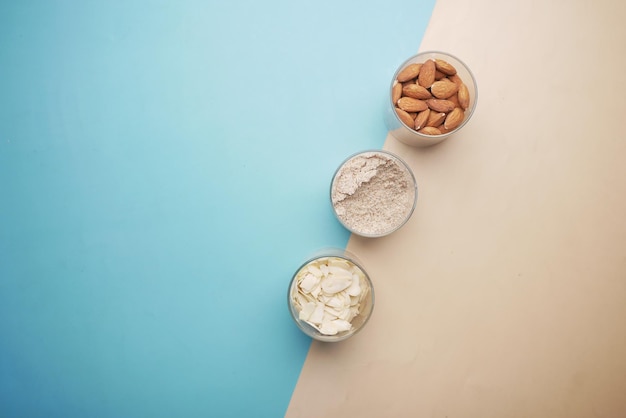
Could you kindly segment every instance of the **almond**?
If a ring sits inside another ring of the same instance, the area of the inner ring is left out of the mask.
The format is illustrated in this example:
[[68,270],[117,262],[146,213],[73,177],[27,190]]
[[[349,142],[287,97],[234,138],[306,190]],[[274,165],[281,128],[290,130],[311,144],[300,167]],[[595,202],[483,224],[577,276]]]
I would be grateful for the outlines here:
[[462,109],[457,107],[447,115],[445,119],[444,126],[446,130],[454,130],[460,125],[464,118],[464,113]]
[[453,66],[444,60],[438,59],[435,60],[436,69],[443,73],[447,75],[453,75],[457,72],[454,66]]
[[461,107],[465,110],[469,107],[469,103],[470,99],[469,95],[469,91],[466,85],[465,84],[461,84],[458,91],[458,100]]
[[402,90],[403,88],[401,83],[396,82],[393,86],[392,89],[392,102],[395,106],[396,105],[402,94]]
[[432,112],[428,108],[418,113],[415,119],[415,123],[414,126],[415,130],[419,130],[426,125],[427,122],[429,118],[430,113]]
[[422,66],[419,72],[418,77],[418,82],[422,87],[428,88],[432,85],[435,80],[435,62],[432,60],[427,60]]
[[418,84],[406,84],[402,89],[402,94],[405,96],[414,98],[419,99],[429,99],[433,97],[431,93],[425,88]]
[[399,118],[405,125],[410,126],[408,127],[414,126],[414,121],[412,117],[405,111],[401,109],[397,108],[395,110]]
[[[454,103],[448,100],[442,99],[429,99],[425,101],[425,102],[430,109],[437,112],[441,112],[445,113],[450,112],[455,108]],[[401,101],[405,98],[401,98],[400,101]]]
[[446,113],[442,113],[436,112],[431,111],[428,120],[426,124],[427,127],[437,127],[443,123],[446,118]]
[[455,107],[460,107],[460,106],[458,99],[458,93],[457,93],[446,99],[454,103]]
[[469,108],[470,102],[470,96],[468,88],[458,74],[456,68],[445,60],[431,58],[422,63],[412,63],[400,70],[392,87],[391,96],[396,113],[403,124],[418,132],[428,135],[437,135],[446,134],[456,130],[465,120],[465,110]]
[[425,127],[421,129],[418,132],[428,135],[440,135],[441,133],[442,132],[438,129],[434,127]]
[[437,98],[442,99],[446,99],[455,94],[458,90],[459,86],[453,82],[446,79],[445,80],[437,81],[432,84],[431,89],[431,93]]
[[397,78],[398,82],[404,82],[417,77],[420,71],[422,64],[417,64],[413,63],[415,64],[410,64],[398,73]]
[[[409,97],[403,97],[398,100],[398,107],[403,110],[407,112],[419,112],[424,110],[430,107],[424,101]],[[433,98],[428,100],[434,100]]]
[[450,76],[449,75],[448,79],[456,84],[460,86],[463,82],[461,78],[457,75],[459,74],[455,74]]
[[443,125],[440,125],[436,128],[440,130],[441,134],[445,134],[449,132],[451,132],[451,130],[448,130],[445,128],[445,124],[441,124]]

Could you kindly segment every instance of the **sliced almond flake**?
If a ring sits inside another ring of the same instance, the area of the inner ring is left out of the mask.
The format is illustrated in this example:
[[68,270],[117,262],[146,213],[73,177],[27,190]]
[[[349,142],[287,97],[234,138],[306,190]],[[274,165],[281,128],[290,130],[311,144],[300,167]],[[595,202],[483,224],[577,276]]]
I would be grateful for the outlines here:
[[319,284],[320,280],[320,278],[310,273],[307,273],[300,284],[300,287],[304,292],[309,293]]
[[322,320],[322,324],[326,322],[328,322],[334,320],[338,318],[338,316],[332,312],[329,312],[329,308],[325,308]]
[[334,309],[330,307],[326,306],[324,309],[324,311],[330,315],[332,315],[334,320],[335,319],[341,317],[341,316],[344,311],[343,309],[339,310],[340,309]]
[[353,279],[350,286],[346,289],[347,293],[351,296],[357,296],[361,294],[360,279],[359,281],[357,276],[356,278],[353,278]]
[[349,321],[352,319],[352,315],[351,310],[347,309],[344,309],[338,316],[338,318],[344,320]]
[[313,264],[309,264],[307,267],[307,271],[317,277],[320,278],[324,275],[323,274],[319,267]]
[[337,293],[347,288],[352,282],[351,278],[340,277],[334,276],[336,275],[332,275],[324,279],[321,283],[322,290],[326,293],[332,294]]
[[309,302],[317,302],[316,298],[314,298],[311,294],[305,293],[304,294],[301,290],[297,293],[307,302],[304,303]]
[[322,303],[317,303],[316,307],[315,308],[308,321],[314,324],[321,324],[323,318],[324,312],[324,306],[326,306]]
[[329,300],[330,300],[335,296],[331,295],[327,295],[323,293],[318,296],[317,300],[325,304],[327,304]]
[[296,293],[294,299],[299,306],[302,307],[306,304],[311,302],[300,293]]
[[344,306],[343,300],[336,296],[333,296],[327,303],[326,301],[327,306],[334,308],[339,309],[343,308]]
[[298,272],[296,277],[292,295],[294,306],[299,313],[300,319],[305,321],[319,331],[328,335],[334,335],[338,332],[343,332],[352,328],[351,321],[360,311],[361,303],[369,293],[369,288],[363,272],[356,266],[344,259],[332,257],[326,257],[310,263]]
[[339,267],[335,267],[331,266],[330,268],[329,266],[329,273],[338,277],[352,277],[352,272],[348,269],[341,268]]
[[363,272],[360,268],[355,265],[351,269],[351,273],[356,275],[363,279],[365,278],[365,276]]
[[347,260],[339,258],[331,258],[328,262],[329,269],[330,268],[339,268],[345,270],[350,270],[352,265]]
[[337,293],[335,297],[339,299],[341,301],[342,305],[343,308],[347,308],[350,306],[351,302],[350,296],[347,293],[345,289],[344,290],[338,293]]
[[332,321],[333,325],[336,327],[338,332],[349,331],[352,327],[351,323],[347,321],[341,319],[337,319]]
[[299,314],[299,319],[301,320],[308,321],[315,310],[317,305],[313,302],[309,302],[302,306],[302,309]]
[[319,330],[321,334],[328,335],[335,335],[339,332],[338,331],[336,324],[332,321],[328,321],[321,324],[321,326]]
[[322,272],[323,276],[327,276],[329,272],[328,266],[325,264],[321,264],[319,267]]

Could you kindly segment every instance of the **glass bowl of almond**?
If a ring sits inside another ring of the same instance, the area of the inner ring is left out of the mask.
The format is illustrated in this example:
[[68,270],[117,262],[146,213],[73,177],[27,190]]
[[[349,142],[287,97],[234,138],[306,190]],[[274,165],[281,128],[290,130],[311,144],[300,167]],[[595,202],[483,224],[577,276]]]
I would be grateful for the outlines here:
[[291,316],[300,330],[313,339],[325,342],[336,342],[344,340],[359,332],[368,321],[373,311],[374,303],[374,289],[369,276],[355,256],[346,250],[334,249],[324,249],[308,259],[297,269],[290,282],[288,293],[288,305]]
[[470,120],[476,107],[478,90],[475,78],[467,65],[458,58],[448,53],[437,51],[426,51],[413,56],[400,65],[393,76],[389,92],[389,104],[385,118],[388,131],[399,141],[411,146],[428,146],[440,143],[463,128]]

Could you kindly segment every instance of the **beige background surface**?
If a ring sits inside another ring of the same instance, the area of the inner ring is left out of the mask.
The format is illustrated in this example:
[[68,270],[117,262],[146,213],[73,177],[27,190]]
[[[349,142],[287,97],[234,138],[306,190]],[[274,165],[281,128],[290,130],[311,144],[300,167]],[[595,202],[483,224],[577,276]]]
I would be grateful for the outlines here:
[[479,85],[478,109],[463,131],[442,144],[426,149],[409,148],[388,136],[384,147],[401,155],[413,169],[419,183],[418,207],[406,227],[386,238],[370,240],[353,236],[347,247],[361,258],[375,281],[377,301],[373,317],[365,329],[350,340],[336,345],[313,342],[286,416],[290,417],[626,417],[626,135],[623,127],[626,120],[626,5],[615,0],[537,2],[533,1],[439,0],[420,50],[440,49],[458,56],[472,68]]

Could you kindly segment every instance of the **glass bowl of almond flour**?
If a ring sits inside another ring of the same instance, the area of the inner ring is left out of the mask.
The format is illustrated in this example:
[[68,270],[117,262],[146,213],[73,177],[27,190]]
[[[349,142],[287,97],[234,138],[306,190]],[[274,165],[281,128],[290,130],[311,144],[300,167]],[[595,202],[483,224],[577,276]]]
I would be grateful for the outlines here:
[[331,185],[330,195],[332,207],[337,218],[343,226],[351,232],[360,236],[374,238],[388,235],[402,227],[410,218],[415,208],[417,200],[417,183],[411,170],[401,158],[391,152],[379,150],[370,150],[353,154],[344,161],[335,172]]

